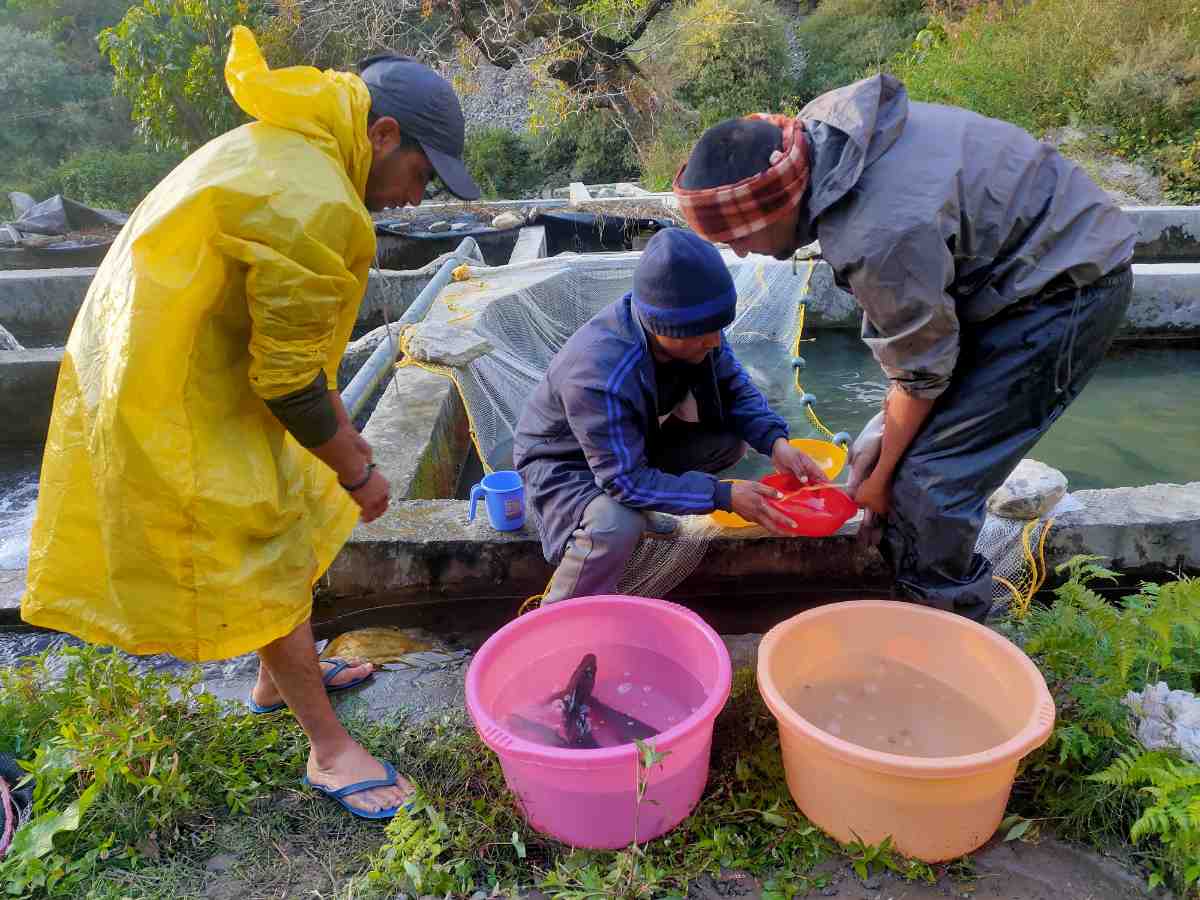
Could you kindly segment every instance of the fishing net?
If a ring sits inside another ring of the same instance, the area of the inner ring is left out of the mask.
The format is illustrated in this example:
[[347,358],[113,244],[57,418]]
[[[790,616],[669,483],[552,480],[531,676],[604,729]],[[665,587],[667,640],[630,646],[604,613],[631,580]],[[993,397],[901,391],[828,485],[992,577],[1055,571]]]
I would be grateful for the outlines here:
[[[630,292],[638,257],[630,254],[590,254],[583,257],[561,256],[513,266],[463,269],[430,310],[424,322],[470,329],[492,349],[466,363],[452,365],[415,359],[408,344],[421,325],[410,327],[400,336],[401,366],[419,366],[453,380],[460,393],[468,416],[471,437],[485,472],[511,469],[513,431],[526,398],[532,394],[555,354],[575,331],[605,307]],[[803,364],[799,354],[814,271],[813,261],[798,265],[761,258],[742,260],[726,255],[738,297],[737,314],[725,337],[734,348],[774,345],[792,361],[794,389],[801,395],[810,438],[845,446],[850,435],[834,432],[818,415],[818,399],[805,392],[801,379]],[[709,516],[679,516],[677,532],[667,537],[646,535],[632,556],[618,585],[622,593],[664,597],[699,566],[712,539],[724,529]],[[1005,584],[1017,586],[1023,597],[1040,576],[1003,530],[980,541],[981,552],[1000,563],[997,570]],[[1015,595],[998,580],[998,596],[1007,598]],[[539,598],[534,596],[523,608],[533,607]],[[1017,523],[1019,546],[1024,523]]]

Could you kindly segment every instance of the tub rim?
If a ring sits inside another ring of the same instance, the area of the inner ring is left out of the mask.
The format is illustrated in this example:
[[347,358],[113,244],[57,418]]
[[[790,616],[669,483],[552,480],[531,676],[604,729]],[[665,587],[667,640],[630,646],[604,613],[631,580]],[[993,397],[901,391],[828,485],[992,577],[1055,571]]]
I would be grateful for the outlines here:
[[694,736],[703,728],[711,729],[716,718],[725,705],[732,687],[732,665],[727,648],[716,632],[696,613],[671,601],[619,594],[609,594],[572,598],[519,616],[493,633],[475,655],[469,667],[466,680],[466,707],[481,738],[488,747],[502,757],[552,768],[576,770],[593,767],[637,763],[638,749],[633,743],[595,749],[568,749],[545,746],[511,734],[485,708],[481,700],[481,680],[505,634],[528,628],[533,623],[561,618],[582,606],[611,606],[616,602],[633,608],[648,608],[667,613],[698,630],[715,654],[717,662],[716,684],[697,710],[651,739],[656,752],[664,752]]
[[[780,726],[801,734],[835,759],[875,773],[922,779],[950,779],[979,774],[1018,760],[1047,741],[1053,728],[1056,714],[1055,705],[1039,669],[1019,647],[990,629],[956,614],[902,601],[865,599],[833,603],[800,613],[775,626],[764,636],[759,648],[756,678],[761,696]],[[1019,664],[1034,690],[1036,701],[1025,723],[1017,733],[1002,743],[974,754],[940,757],[912,757],[872,750],[829,734],[808,721],[790,706],[769,677],[770,663],[780,643],[788,633],[819,618],[836,615],[852,607],[857,610],[902,608],[906,614],[949,623],[968,629],[991,643],[1003,653],[1019,656]]]

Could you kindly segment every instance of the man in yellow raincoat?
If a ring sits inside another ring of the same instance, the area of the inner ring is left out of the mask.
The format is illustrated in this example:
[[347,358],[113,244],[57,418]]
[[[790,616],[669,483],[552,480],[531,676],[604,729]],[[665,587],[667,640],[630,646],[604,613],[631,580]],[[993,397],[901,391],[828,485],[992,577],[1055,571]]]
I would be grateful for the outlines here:
[[334,714],[325,692],[365,680],[372,667],[349,665],[320,669],[310,628],[311,590],[361,517],[368,522],[387,509],[389,484],[371,465],[371,449],[350,423],[337,392],[337,367],[356,319],[376,245],[370,209],[419,203],[435,171],[454,194],[473,200],[479,192],[461,162],[465,127],[461,107],[449,84],[416,61],[392,56],[371,58],[356,75],[299,67],[270,71],[250,31],[237,28],[226,64],[226,82],[236,102],[255,121],[207,143],[172,172],[137,208],[99,269],[74,325],[62,363],[43,465],[22,614],[25,621],[140,654],[166,653],[197,662],[258,651],[262,666],[250,700],[259,709],[289,705],[312,741],[306,780],[357,815],[382,819],[395,813],[413,787],[351,739]]

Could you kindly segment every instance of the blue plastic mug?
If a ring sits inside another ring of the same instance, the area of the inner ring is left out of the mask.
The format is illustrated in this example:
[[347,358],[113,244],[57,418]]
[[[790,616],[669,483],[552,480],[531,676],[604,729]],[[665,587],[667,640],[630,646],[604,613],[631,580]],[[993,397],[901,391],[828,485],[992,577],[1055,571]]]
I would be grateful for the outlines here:
[[518,473],[513,471],[499,471],[485,476],[480,483],[472,487],[470,495],[470,509],[468,521],[473,521],[475,517],[476,505],[481,496],[485,499],[490,524],[497,530],[504,531],[518,530],[523,527],[525,520],[525,500],[523,483]]

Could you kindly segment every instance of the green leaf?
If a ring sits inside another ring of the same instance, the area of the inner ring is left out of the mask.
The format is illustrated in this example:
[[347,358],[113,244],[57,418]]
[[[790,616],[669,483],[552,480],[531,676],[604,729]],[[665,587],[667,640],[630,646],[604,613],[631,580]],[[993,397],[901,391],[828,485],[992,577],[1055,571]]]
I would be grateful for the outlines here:
[[1020,821],[1009,829],[1004,839],[1005,842],[1008,842],[1020,839],[1027,833],[1032,823],[1030,820],[1025,819]]
[[100,785],[97,781],[88,787],[80,796],[64,810],[51,812],[39,816],[16,832],[9,850],[9,855],[15,859],[30,860],[41,858],[52,850],[54,837],[60,833],[78,830],[81,819],[96,798]]
[[778,827],[786,827],[788,823],[785,817],[773,812],[763,811],[760,814],[765,821]]

